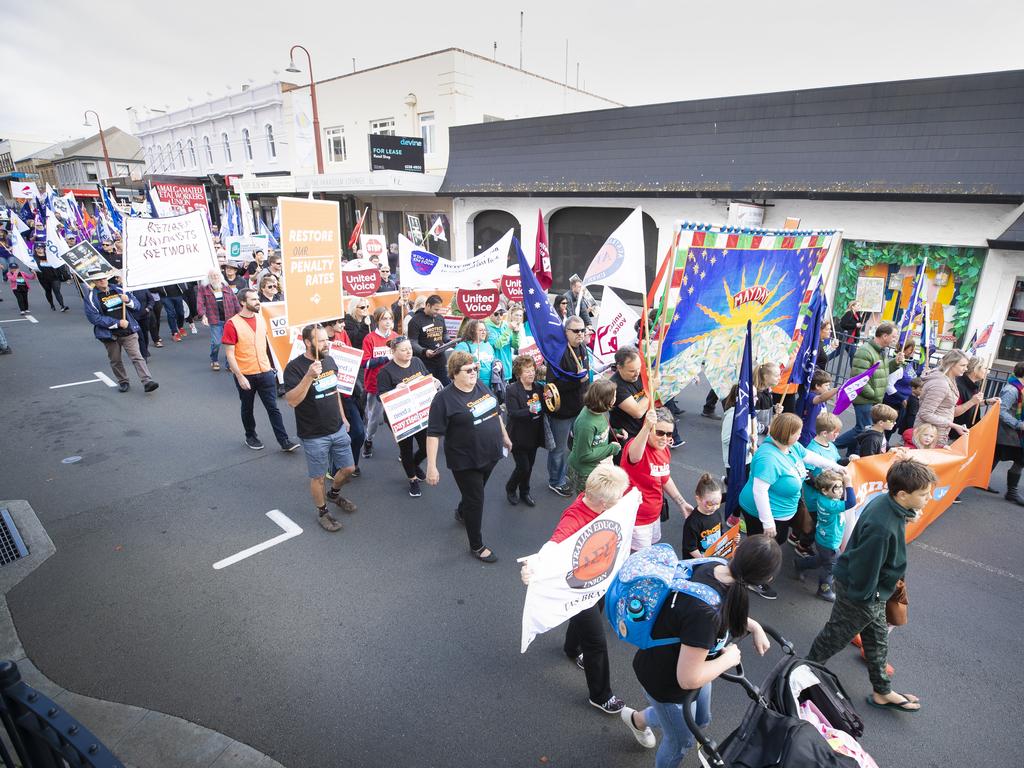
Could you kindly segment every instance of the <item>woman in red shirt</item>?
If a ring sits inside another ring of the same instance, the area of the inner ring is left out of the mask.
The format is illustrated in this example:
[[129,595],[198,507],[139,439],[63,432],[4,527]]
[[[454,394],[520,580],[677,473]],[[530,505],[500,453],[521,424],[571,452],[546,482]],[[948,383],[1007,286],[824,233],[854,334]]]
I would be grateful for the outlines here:
[[393,329],[393,313],[388,307],[380,307],[372,314],[372,330],[365,336],[362,346],[363,353],[362,362],[364,370],[364,388],[367,396],[366,411],[366,431],[363,446],[363,457],[370,458],[373,454],[373,439],[378,428],[383,421],[384,410],[378,395],[377,377],[380,369],[392,359],[392,352],[387,343],[398,336]]
[[[567,625],[563,650],[585,673],[591,705],[609,714],[616,714],[624,708],[624,702],[612,693],[603,618],[604,602],[602,597],[598,602],[570,618]],[[610,464],[599,464],[587,478],[585,490],[563,513],[546,547],[552,546],[568,538],[612,507],[620,500],[629,484],[628,476],[622,469]],[[524,584],[529,584],[532,573],[528,559],[522,566],[521,577]],[[648,746],[654,746],[654,737],[652,732]]]
[[631,549],[635,551],[657,543],[661,537],[660,520],[664,493],[676,503],[684,517],[688,517],[694,508],[681,495],[670,475],[670,454],[669,450],[674,424],[674,417],[665,407],[647,412],[639,433],[625,445],[621,466],[627,473],[632,485],[640,490],[642,498],[633,532]]

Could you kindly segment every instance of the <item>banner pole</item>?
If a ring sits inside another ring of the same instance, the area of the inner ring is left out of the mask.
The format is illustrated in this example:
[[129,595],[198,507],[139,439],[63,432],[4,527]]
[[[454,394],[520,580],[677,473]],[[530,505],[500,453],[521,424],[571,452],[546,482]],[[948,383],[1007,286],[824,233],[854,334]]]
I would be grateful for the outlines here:
[[[660,366],[662,355],[662,349],[669,322],[666,317],[668,309],[671,286],[671,271],[666,270],[662,278],[666,280],[663,291],[662,300],[662,309],[658,337],[658,354],[655,364],[655,373],[660,375]],[[679,240],[679,230],[677,227],[672,243],[666,256],[666,264],[670,260],[675,258]]]

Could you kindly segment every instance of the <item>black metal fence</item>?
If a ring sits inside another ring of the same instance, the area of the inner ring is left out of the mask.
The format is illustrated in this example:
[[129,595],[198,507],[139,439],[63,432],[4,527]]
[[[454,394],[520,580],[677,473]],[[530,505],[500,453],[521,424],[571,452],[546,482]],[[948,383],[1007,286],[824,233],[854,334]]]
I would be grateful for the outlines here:
[[[0,715],[6,732],[7,740],[0,738],[0,759],[5,768],[72,768],[124,768],[123,764],[88,730],[50,699],[25,683],[15,663],[11,661],[0,661]],[[13,747],[16,757],[12,759],[8,746]]]

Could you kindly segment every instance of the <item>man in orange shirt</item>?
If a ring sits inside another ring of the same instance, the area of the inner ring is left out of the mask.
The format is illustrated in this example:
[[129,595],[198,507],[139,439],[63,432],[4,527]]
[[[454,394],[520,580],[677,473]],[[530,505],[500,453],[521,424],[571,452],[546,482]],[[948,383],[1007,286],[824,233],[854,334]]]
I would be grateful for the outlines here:
[[292,452],[299,446],[288,437],[276,400],[277,394],[277,376],[271,362],[268,347],[267,326],[260,312],[260,300],[257,291],[248,288],[239,291],[240,311],[225,323],[222,344],[225,348],[229,368],[234,375],[241,402],[241,418],[245,433],[245,445],[254,450],[262,450],[265,446],[256,434],[254,411],[254,397],[258,394],[266,410],[276,438],[284,451]]

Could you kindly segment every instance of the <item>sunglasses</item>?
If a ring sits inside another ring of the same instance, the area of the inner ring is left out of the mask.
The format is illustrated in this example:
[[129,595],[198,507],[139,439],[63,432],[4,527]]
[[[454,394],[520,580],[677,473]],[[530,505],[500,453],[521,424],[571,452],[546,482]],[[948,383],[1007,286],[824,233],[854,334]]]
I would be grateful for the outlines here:
[[479,365],[472,365],[474,366],[465,367],[460,369],[461,373],[471,374],[475,374],[479,371],[480,367]]
[[363,304],[365,305],[358,305],[357,308],[360,309],[364,309],[364,310],[369,308],[369,305],[367,304]]
[[571,329],[566,329],[568,333],[569,332],[579,334],[583,333],[585,330],[585,328],[569,328]]
[[659,437],[671,437],[672,431],[666,431],[655,429],[654,434]]

